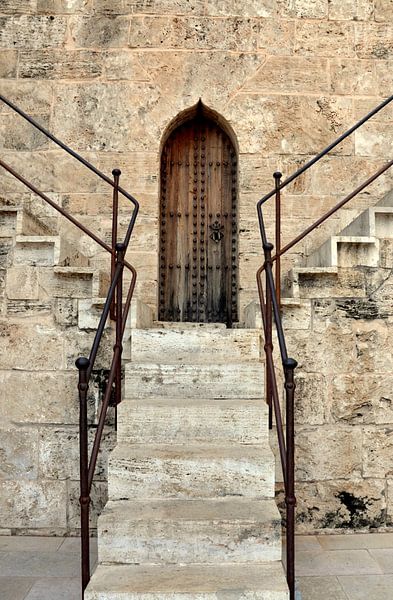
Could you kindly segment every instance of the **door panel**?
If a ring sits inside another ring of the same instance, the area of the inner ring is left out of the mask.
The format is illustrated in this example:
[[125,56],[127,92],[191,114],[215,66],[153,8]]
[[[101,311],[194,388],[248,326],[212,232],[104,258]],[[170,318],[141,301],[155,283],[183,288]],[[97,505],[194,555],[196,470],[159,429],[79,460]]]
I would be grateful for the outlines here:
[[160,244],[160,278],[159,319],[171,321],[212,322],[224,322],[230,325],[237,320],[237,176],[236,153],[230,140],[223,130],[209,119],[198,117],[175,130],[166,143],[162,153],[161,171]]

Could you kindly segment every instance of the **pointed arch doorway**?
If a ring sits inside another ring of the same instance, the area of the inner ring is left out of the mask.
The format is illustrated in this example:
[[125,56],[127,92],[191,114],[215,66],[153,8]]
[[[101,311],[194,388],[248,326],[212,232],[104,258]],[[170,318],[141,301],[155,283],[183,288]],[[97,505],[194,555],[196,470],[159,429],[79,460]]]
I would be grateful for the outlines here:
[[163,148],[161,158],[160,254],[159,285],[159,319],[167,321],[206,322],[221,322],[230,327],[237,318],[238,245],[237,220],[237,157],[235,148],[228,134],[207,112],[200,103],[194,116],[181,124],[170,134]]

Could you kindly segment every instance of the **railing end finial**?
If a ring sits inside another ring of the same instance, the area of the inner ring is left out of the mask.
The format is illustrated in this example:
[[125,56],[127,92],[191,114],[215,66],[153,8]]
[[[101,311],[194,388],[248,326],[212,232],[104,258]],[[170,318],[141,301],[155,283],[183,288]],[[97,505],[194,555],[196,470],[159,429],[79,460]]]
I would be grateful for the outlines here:
[[293,370],[298,366],[298,362],[295,359],[288,357],[283,362],[285,369],[292,370]]
[[112,175],[115,177],[120,177],[121,173],[121,170],[117,168],[116,168],[112,170]]
[[81,356],[75,362],[75,364],[78,370],[80,371],[87,370],[90,364],[90,362],[88,358]]
[[274,179],[278,180],[282,178],[282,173],[279,171],[277,171],[273,173],[273,175]]
[[264,244],[263,242],[263,250],[268,252],[272,252],[274,247],[274,245],[273,244],[269,242],[265,242]]

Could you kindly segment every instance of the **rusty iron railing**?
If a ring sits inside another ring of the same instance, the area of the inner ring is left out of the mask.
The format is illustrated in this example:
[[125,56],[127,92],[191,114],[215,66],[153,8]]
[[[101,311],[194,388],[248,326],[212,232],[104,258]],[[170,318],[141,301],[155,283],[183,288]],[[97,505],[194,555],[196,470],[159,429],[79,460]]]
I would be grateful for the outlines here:
[[[281,316],[281,256],[298,243],[385,172],[393,165],[393,160],[388,161],[370,177],[286,245],[282,248],[281,233],[281,191],[300,176],[376,114],[392,102],[393,96],[390,96],[366,115],[353,126],[318,154],[282,182],[282,173],[276,171],[273,175],[275,187],[257,203],[257,210],[264,260],[256,275],[263,325],[265,359],[265,386],[266,400],[269,407],[269,429],[273,428],[273,413],[277,431],[279,451],[283,475],[286,510],[286,567],[287,579],[291,600],[295,600],[295,508],[296,504],[295,487],[295,449],[294,404],[295,385],[294,372],[298,362],[288,356]],[[273,322],[275,327],[284,378],[285,401],[283,406],[285,414],[283,418],[280,402],[280,397],[273,355]],[[268,240],[263,216],[263,206],[271,197],[275,197],[275,254],[272,254],[274,247]],[[273,275],[273,265],[275,261],[275,272]]]
[[[137,274],[133,266],[124,259],[129,245],[139,208],[137,200],[118,185],[121,173],[119,169],[112,170],[113,180],[57,138],[4,96],[0,95],[0,100],[27,121],[44,135],[113,188],[112,229],[111,247],[84,225],[0,158],[0,166],[53,208],[111,255],[111,275],[109,288],[92,346],[89,357],[79,357],[76,361],[76,366],[79,372],[78,388],[80,405],[79,428],[80,462],[81,547],[81,568],[82,600],[90,577],[90,526],[89,519],[92,484],[107,414],[109,406],[117,407],[122,399],[122,377],[121,373],[122,343],[131,302],[135,286]],[[89,384],[108,318],[115,321],[115,340],[107,384],[104,393],[92,448],[89,459],[88,428],[88,413],[87,409]],[[132,214],[123,241],[118,242],[118,217],[119,193],[133,204]],[[125,300],[123,303],[123,277],[124,267],[131,273],[131,280]]]

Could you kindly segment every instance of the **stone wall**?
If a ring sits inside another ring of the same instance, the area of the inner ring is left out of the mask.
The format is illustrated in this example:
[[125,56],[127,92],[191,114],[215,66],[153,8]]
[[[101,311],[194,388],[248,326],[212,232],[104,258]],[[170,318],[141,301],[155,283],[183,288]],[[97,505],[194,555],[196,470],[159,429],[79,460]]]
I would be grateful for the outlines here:
[[[155,309],[157,292],[158,205],[160,144],[169,126],[179,114],[201,100],[230,124],[236,136],[239,150],[239,192],[240,308],[256,297],[255,272],[261,260],[254,203],[272,187],[272,173],[279,168],[287,176],[392,91],[393,43],[392,4],[390,0],[253,0],[11,0],[2,0],[0,8],[0,90],[109,175],[114,166],[122,170],[121,184],[140,200],[141,209],[129,258],[139,272],[137,295]],[[71,488],[75,486],[72,462],[63,460],[69,449],[75,447],[75,396],[64,396],[65,376],[51,404],[53,413],[46,408],[51,379],[61,363],[55,362],[53,370],[39,360],[42,343],[38,348],[28,346],[34,367],[26,375],[14,370],[24,366],[3,365],[2,377],[16,380],[9,387],[15,406],[24,397],[22,416],[9,409],[8,397],[2,399],[1,410],[7,416],[10,433],[3,435],[5,456],[22,456],[18,467],[12,459],[3,476],[3,526],[21,529],[40,527],[54,532],[73,531],[76,526],[74,505],[66,502]],[[3,158],[99,234],[109,236],[110,198],[107,188],[1,104],[0,109],[0,145]],[[381,114],[288,189],[284,196],[283,241],[289,240],[384,163],[393,145],[388,130],[393,120],[392,108]],[[386,175],[300,245],[286,259],[282,270],[343,226],[392,187],[392,176]],[[6,203],[33,205],[38,216],[52,221],[63,236],[65,227],[10,177],[1,175],[0,192]],[[93,243],[81,238],[76,241],[93,264],[101,266],[103,259]],[[60,324],[56,334],[68,355],[73,357],[73,334],[64,336],[68,325]],[[49,455],[63,466],[59,471],[45,470]],[[130,207],[122,202],[122,229],[126,224]],[[36,384],[41,379],[39,417],[36,408]],[[56,312],[51,304],[46,320],[52,328]],[[305,415],[304,427],[315,425],[312,415]],[[267,222],[272,230],[272,207],[267,207]],[[11,315],[2,312],[2,325],[6,327]],[[315,520],[305,519],[309,528],[321,526]],[[42,422],[45,426],[44,443],[40,437]],[[14,318],[32,317],[30,311]],[[14,331],[12,340],[25,336]],[[39,326],[45,334],[45,318]],[[40,510],[47,502],[51,510]]]

